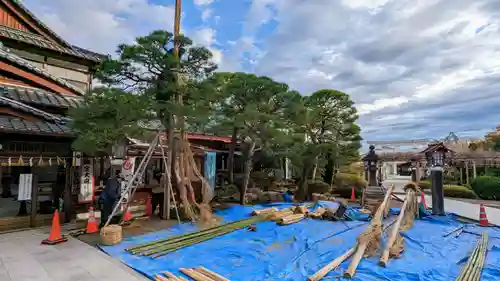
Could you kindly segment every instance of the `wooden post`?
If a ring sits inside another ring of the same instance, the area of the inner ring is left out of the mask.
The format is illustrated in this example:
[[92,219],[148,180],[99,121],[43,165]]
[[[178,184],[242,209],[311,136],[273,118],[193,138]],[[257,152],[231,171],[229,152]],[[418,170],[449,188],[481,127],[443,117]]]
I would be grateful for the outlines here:
[[460,184],[463,184],[463,168],[461,168],[463,167],[459,168],[460,174]]
[[468,164],[470,163],[466,162],[465,163],[465,167],[466,175],[465,173],[466,179],[466,183],[468,186],[469,182],[469,166]]
[[477,176],[476,162],[474,161],[472,162],[473,168],[473,178],[474,180]]
[[36,165],[31,167],[32,181],[32,185],[31,204],[30,225],[30,227],[35,227],[36,225],[36,220],[38,205],[38,184],[37,167]]

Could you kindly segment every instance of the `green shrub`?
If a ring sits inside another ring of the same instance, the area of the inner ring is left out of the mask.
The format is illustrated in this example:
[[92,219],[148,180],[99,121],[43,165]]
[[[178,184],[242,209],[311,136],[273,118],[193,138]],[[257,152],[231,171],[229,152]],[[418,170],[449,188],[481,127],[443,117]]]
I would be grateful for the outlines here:
[[489,199],[496,200],[500,199],[500,178],[491,176],[481,176],[474,179],[471,184],[472,189],[480,198],[485,199]]
[[477,197],[475,193],[470,189],[464,186],[452,185],[444,185],[444,196],[446,197],[463,198],[472,199],[476,199]]
[[360,189],[361,188],[367,186],[367,183],[360,175],[356,174],[342,173],[338,173],[335,177],[334,182],[335,186],[339,187],[337,188],[348,187],[349,189],[353,186]]
[[432,182],[429,180],[423,180],[425,181],[420,181],[418,185],[419,186],[421,190],[426,190],[431,189],[432,185]]
[[308,190],[310,194],[315,193],[324,194],[329,192],[331,188],[330,185],[322,181],[309,181],[308,184]]

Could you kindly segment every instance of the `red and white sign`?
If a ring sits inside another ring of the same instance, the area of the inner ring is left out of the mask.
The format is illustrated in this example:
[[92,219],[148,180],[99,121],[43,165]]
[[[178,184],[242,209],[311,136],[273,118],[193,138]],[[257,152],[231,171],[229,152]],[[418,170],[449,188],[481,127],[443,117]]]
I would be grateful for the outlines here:
[[128,159],[124,161],[123,165],[123,169],[125,170],[129,170],[133,168],[133,164],[130,158],[128,158]]

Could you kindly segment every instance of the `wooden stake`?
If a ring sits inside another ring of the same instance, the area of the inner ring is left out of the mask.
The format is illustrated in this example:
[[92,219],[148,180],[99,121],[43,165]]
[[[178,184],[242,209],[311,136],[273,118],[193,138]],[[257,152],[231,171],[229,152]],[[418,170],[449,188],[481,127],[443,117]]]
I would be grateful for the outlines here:
[[390,250],[396,240],[398,234],[400,230],[400,226],[403,219],[405,215],[405,210],[408,204],[408,200],[413,200],[412,196],[410,196],[410,193],[415,191],[407,191],[406,197],[402,206],[400,210],[400,213],[396,221],[388,238],[388,241],[383,252],[379,262],[379,265],[385,267],[387,263],[389,258]]
[[365,240],[365,242],[358,244],[356,248],[356,252],[355,252],[351,262],[347,270],[344,274],[344,277],[350,279],[353,277],[356,271],[357,267],[363,256],[367,246],[367,242]]
[[[386,209],[386,205],[389,204],[394,185],[390,185],[388,189],[385,196],[383,201],[378,208],[372,219],[370,224],[366,230],[360,235],[365,235],[365,231],[373,231],[377,227],[382,224],[382,219],[384,215]],[[364,255],[368,245],[368,241],[365,239],[358,239],[358,243],[355,254],[353,256],[350,264],[347,271],[344,273],[344,277],[350,279],[354,276],[356,269]]]
[[331,271],[335,269],[343,262],[350,257],[354,253],[355,249],[356,248],[351,248],[342,255],[334,260],[312,275],[306,280],[311,281],[319,281]]

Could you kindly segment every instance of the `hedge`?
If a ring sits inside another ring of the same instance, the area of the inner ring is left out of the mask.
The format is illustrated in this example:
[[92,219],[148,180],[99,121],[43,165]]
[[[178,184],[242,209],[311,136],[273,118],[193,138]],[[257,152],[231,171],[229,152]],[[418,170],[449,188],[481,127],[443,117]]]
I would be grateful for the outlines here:
[[480,198],[485,199],[496,200],[500,199],[500,178],[491,176],[479,176],[472,181],[471,186],[474,191]]
[[420,181],[418,184],[418,185],[422,191],[423,190],[431,189],[432,185],[432,182],[428,180],[423,180],[425,181]]
[[472,199],[476,199],[477,197],[473,190],[470,189],[464,186],[452,185],[444,185],[444,196],[447,197],[461,198]]
[[356,174],[342,173],[338,173],[335,177],[334,181],[334,185],[337,187],[347,187],[351,188],[353,186],[359,188],[367,186],[367,183],[360,175]]

